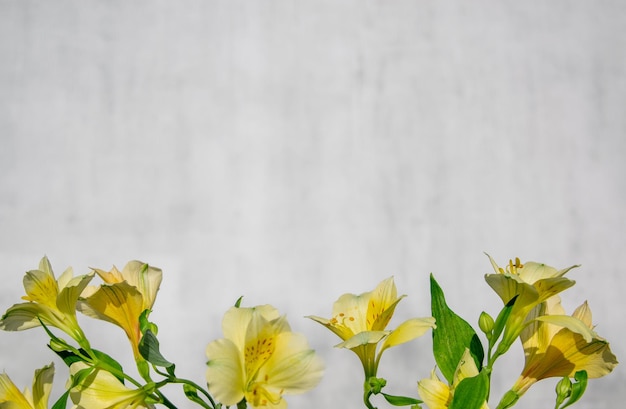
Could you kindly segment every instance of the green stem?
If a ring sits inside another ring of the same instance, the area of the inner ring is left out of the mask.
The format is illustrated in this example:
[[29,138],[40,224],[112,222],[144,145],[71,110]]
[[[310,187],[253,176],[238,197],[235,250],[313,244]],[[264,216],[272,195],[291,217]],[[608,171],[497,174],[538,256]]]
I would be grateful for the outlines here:
[[366,382],[365,389],[363,399],[365,406],[369,409],[378,409],[372,405],[369,400],[369,399],[372,394],[372,393],[367,384]]
[[208,401],[210,402],[210,406],[203,402],[196,401],[204,406],[205,408],[212,409],[217,407],[216,403],[208,391],[207,391],[194,382],[183,378],[173,377],[168,374],[162,372],[155,368],[155,371],[162,376],[166,377],[166,379],[158,383],[157,384],[157,389],[169,383],[178,384],[186,384],[191,386],[205,396]]

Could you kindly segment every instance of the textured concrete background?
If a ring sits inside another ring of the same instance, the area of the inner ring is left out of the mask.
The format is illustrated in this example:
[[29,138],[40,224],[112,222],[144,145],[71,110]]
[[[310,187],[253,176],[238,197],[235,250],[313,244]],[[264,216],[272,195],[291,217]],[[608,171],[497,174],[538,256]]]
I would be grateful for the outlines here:
[[[394,320],[429,315],[428,274],[433,271],[455,309],[474,325],[481,310],[497,313],[501,303],[482,278],[490,269],[484,250],[503,264],[514,256],[562,267],[580,262],[583,267],[569,273],[579,284],[562,296],[569,311],[587,298],[599,333],[609,340],[619,360],[626,359],[623,257],[626,231],[626,3],[618,1],[471,2],[425,1],[0,1],[0,296],[2,311],[20,299],[22,275],[46,254],[59,274],[70,264],[77,274],[138,258],[164,269],[164,280],[152,317],[159,323],[163,354],[178,364],[179,375],[203,382],[206,343],[221,336],[220,316],[242,294],[246,305],[272,303],[288,315],[295,330],[306,334],[327,363],[327,375],[315,392],[289,399],[291,408],[360,408],[362,375],[356,355],[330,347],[339,341],[328,331],[303,317],[309,314],[329,316],[333,301],[342,293],[367,291],[391,274],[405,295]],[[0,334],[0,366],[21,386],[30,383],[33,371],[54,359],[42,331]],[[379,373],[390,380],[389,393],[416,395],[416,382],[433,368],[430,335],[386,353]],[[626,399],[624,366],[607,378],[592,381],[580,408],[616,408]],[[125,337],[111,325],[83,319],[94,344],[132,367]],[[496,370],[493,405],[521,371],[521,348],[518,344]],[[553,408],[553,380],[530,391],[519,408]],[[61,393],[67,372],[58,362],[55,394]]]

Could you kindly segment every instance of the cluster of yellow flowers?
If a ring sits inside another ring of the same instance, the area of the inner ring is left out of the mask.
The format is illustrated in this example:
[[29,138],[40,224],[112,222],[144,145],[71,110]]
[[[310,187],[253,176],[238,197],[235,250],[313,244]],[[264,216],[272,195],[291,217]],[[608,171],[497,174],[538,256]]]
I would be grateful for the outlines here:
[[[66,392],[53,403],[52,409],[65,408],[70,399],[75,409],[176,407],[161,389],[168,384],[181,385],[185,395],[191,402],[208,409],[218,409],[230,406],[277,409],[288,407],[283,395],[302,393],[314,388],[322,378],[324,366],[303,335],[292,332],[286,318],[270,305],[241,307],[241,299],[225,313],[222,324],[224,338],[208,343],[205,387],[175,374],[175,365],[162,356],[157,338],[158,326],[148,320],[162,280],[162,270],[138,261],[131,261],[120,271],[114,268],[109,272],[97,269],[75,278],[70,267],[56,279],[48,259],[43,257],[37,270],[28,271],[24,277],[25,301],[10,307],[0,320],[0,329],[14,332],[41,326],[50,337],[49,346],[70,369]],[[588,378],[597,378],[609,374],[618,363],[608,343],[594,331],[590,309],[585,301],[571,316],[565,314],[558,294],[575,284],[565,274],[575,266],[560,270],[539,263],[511,261],[504,270],[490,258],[495,273],[485,275],[486,281],[503,301],[504,306],[495,319],[484,311],[477,322],[487,341],[486,350],[473,327],[448,307],[443,291],[431,274],[431,316],[406,320],[392,330],[387,328],[398,304],[404,296],[398,296],[393,277],[385,279],[371,292],[343,295],[334,303],[331,319],[308,316],[334,333],[343,341],[335,346],[352,350],[361,361],[365,376],[363,402],[368,409],[375,409],[370,399],[379,393],[390,405],[411,407],[481,409],[489,408],[490,380],[496,361],[520,338],[525,356],[525,365],[517,381],[498,403],[497,409],[510,408],[535,382],[552,377],[563,378],[557,383],[555,409],[562,409],[575,403],[584,393]],[[437,365],[430,376],[417,382],[418,398],[383,393],[387,381],[377,376],[382,354],[389,348],[411,341],[430,331],[433,337],[433,355]],[[78,321],[76,311],[90,317],[110,322],[121,328],[129,340],[141,380],[128,375],[113,357],[92,347]],[[47,409],[55,369],[52,363],[35,371],[32,390],[20,391],[5,373],[0,374],[0,408]],[[96,275],[103,281],[97,286],[89,285]],[[66,340],[56,329],[69,336],[74,342]]]

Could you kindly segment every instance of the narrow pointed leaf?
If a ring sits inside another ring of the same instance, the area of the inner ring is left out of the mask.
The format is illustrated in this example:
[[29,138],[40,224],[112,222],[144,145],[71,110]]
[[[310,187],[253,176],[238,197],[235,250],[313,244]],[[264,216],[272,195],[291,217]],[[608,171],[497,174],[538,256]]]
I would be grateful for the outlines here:
[[402,406],[415,405],[423,403],[423,402],[417,399],[409,397],[391,395],[381,392],[381,393],[389,404],[396,406]]
[[511,312],[514,304],[518,296],[516,295],[503,307],[495,321],[492,338],[490,341],[493,346],[497,340],[500,336],[506,325],[506,323]]
[[109,367],[114,369],[118,372],[108,371],[113,375],[124,385],[124,378],[120,375],[116,375],[116,373],[123,373],[123,368],[121,364],[113,358],[107,354],[101,351],[93,349],[92,351],[96,357],[99,361],[99,362],[103,363]]
[[68,367],[72,365],[73,363],[77,362],[86,361],[82,357],[71,351],[67,350],[60,351],[56,351],[50,347],[50,345],[47,346],[54,351],[63,361]]
[[466,348],[470,350],[479,371],[482,367],[484,352],[481,342],[473,328],[463,319],[451,310],[446,303],[444,293],[431,273],[431,303],[432,315],[436,321],[436,329],[433,330],[433,352],[436,362],[447,381],[452,384],[455,371],[459,362],[463,355]]
[[243,296],[243,295],[239,297],[236,301],[234,305],[236,308],[240,308],[241,302],[242,304]]
[[169,374],[173,375],[174,364],[164,358],[160,352],[159,343],[155,335],[148,329],[142,338],[139,344],[138,348],[143,358],[154,365],[166,368]]
[[575,377],[576,383],[572,384],[572,389],[571,394],[568,400],[560,409],[563,409],[573,404],[579,400],[583,395],[586,389],[588,376],[587,376],[587,371],[584,370],[576,372]]
[[70,392],[69,389],[68,390],[64,392],[61,396],[54,404],[51,409],[66,409],[67,405],[67,400]]

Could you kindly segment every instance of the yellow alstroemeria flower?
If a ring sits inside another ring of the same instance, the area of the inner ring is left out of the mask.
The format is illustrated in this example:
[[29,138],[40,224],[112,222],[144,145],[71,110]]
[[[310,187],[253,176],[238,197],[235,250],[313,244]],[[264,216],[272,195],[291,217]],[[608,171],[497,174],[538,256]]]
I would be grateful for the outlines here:
[[[81,379],[78,384],[71,388],[70,393],[70,398],[74,404],[73,409],[129,409],[134,408],[141,409],[154,408],[154,405],[146,403],[150,390],[155,385],[148,385],[144,388],[134,389],[129,388],[113,375],[105,370],[98,368],[94,368],[89,374]],[[76,362],[70,366],[70,374],[73,378],[79,371],[89,368],[89,366],[83,362]]]
[[47,409],[54,375],[54,364],[53,363],[35,371],[33,380],[32,391],[27,388],[22,393],[5,373],[0,375],[0,408],[15,409]]
[[93,278],[93,274],[73,277],[73,269],[69,268],[56,280],[52,268],[48,259],[44,256],[39,264],[39,269],[28,271],[23,280],[26,296],[21,297],[28,302],[12,305],[0,319],[0,329],[11,331],[24,330],[40,326],[42,321],[46,326],[56,327],[66,333],[83,346],[87,343],[86,338],[78,323],[76,316],[76,306],[78,298],[89,282]]
[[146,310],[151,310],[162,279],[162,271],[139,261],[129,261],[121,272],[114,267],[109,273],[98,269],[94,270],[106,283],[98,287],[87,287],[82,295],[83,299],[78,305],[79,310],[90,317],[108,321],[122,328],[125,332],[132,346],[134,354],[136,360],[142,359],[137,349],[142,335],[140,329],[139,317]]
[[235,405],[245,398],[247,404],[255,408],[265,408],[282,409],[287,407],[286,401],[281,397],[285,394],[294,394],[306,392],[318,384],[323,374],[323,364],[309,345],[304,336],[291,332],[285,317],[280,315],[274,307],[267,305],[250,308],[241,308],[233,307],[226,312],[222,323],[224,338],[212,342],[207,346],[206,353],[208,358],[206,376],[209,390],[214,397],[225,406]]
[[[449,407],[453,399],[455,389],[463,379],[476,376],[480,373],[471,354],[467,348],[461,359],[453,377],[453,385],[448,385],[441,381],[436,374],[435,369],[431,372],[431,377],[418,381],[418,392],[421,398],[429,409],[445,409]],[[486,401],[481,407],[481,409],[489,409]]]
[[356,353],[363,365],[366,379],[376,376],[378,365],[383,352],[388,348],[399,345],[412,340],[424,334],[430,329],[436,327],[434,317],[415,318],[405,321],[394,330],[386,330],[398,303],[404,296],[398,297],[396,287],[392,277],[380,282],[373,291],[363,293],[359,295],[349,294],[342,295],[333,305],[332,318],[327,319],[316,316],[307,317],[323,325],[345,341],[335,346],[349,349]]
[[577,308],[571,317],[565,316],[565,312],[561,305],[559,296],[555,296],[546,301],[537,312],[537,316],[522,333],[521,337],[525,353],[525,365],[521,375],[511,390],[519,396],[523,394],[537,381],[552,377],[573,377],[577,371],[586,370],[588,378],[598,378],[609,374],[618,363],[607,341],[597,335],[593,330],[591,310],[586,302]]
[[533,309],[553,296],[574,285],[575,281],[563,277],[568,271],[579,266],[575,265],[561,270],[542,264],[534,262],[521,263],[517,258],[514,264],[511,260],[506,270],[499,267],[492,258],[488,256],[496,274],[485,274],[485,280],[501,298],[505,305],[517,295],[517,298],[511,311],[503,335],[502,344],[510,346],[520,334],[527,323],[527,318]]

